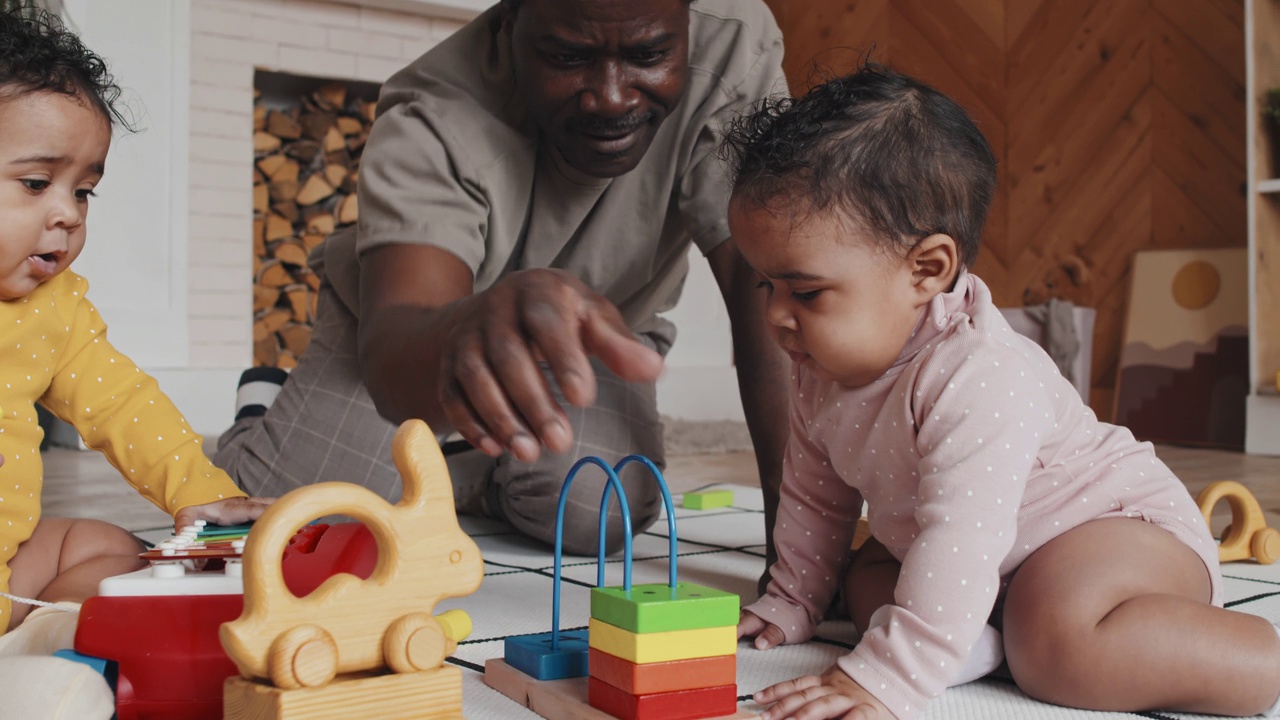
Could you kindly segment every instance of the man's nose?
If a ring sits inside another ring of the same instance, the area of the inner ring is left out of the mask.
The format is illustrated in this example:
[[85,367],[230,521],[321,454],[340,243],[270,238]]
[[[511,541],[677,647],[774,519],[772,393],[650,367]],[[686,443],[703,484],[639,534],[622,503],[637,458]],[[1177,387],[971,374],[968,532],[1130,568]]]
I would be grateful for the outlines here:
[[633,85],[630,76],[620,62],[612,61],[604,61],[597,65],[587,91],[582,94],[581,108],[584,112],[603,117],[619,117],[627,115],[639,105],[640,93]]

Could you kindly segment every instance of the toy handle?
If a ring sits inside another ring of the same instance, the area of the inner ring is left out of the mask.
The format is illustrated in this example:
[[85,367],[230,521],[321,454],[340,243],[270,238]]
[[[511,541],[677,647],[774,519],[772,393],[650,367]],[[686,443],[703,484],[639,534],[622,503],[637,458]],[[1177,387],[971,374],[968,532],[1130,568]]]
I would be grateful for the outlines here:
[[1212,510],[1217,503],[1225,498],[1232,513],[1232,519],[1228,532],[1221,540],[1220,547],[1230,550],[1245,548],[1254,532],[1266,526],[1261,509],[1256,500],[1246,487],[1235,481],[1225,480],[1214,482],[1204,488],[1198,495],[1196,501],[1204,517],[1206,525],[1210,524]]
[[[664,477],[653,461],[643,455],[633,454],[622,458],[613,468],[614,473],[619,476],[623,468],[629,464],[638,462],[646,466],[658,484],[662,494],[668,520],[669,542],[669,586],[674,589],[677,584],[678,575],[677,560],[677,535],[673,501]],[[604,587],[605,551],[604,540],[606,528],[606,511],[613,487],[611,483],[604,488],[601,505],[598,538],[597,587]],[[631,587],[632,564],[631,559],[631,534],[628,527],[624,540],[624,590],[629,591]],[[625,497],[625,493],[619,481],[619,495]],[[627,512],[624,501],[623,512]]]
[[[305,524],[317,518],[335,514],[348,515],[364,523],[373,535],[378,545],[378,562],[369,580],[383,582],[396,564],[400,537],[380,508],[388,506],[384,499],[363,487],[341,482],[326,482],[307,487],[305,492],[289,493],[268,507],[249,533],[244,551],[243,562],[245,608],[243,618],[253,613],[264,613],[270,597],[294,597],[285,584],[281,565],[284,550],[290,538]],[[328,580],[313,592],[323,592]]]
[[[607,474],[607,489],[616,486],[619,497],[626,541],[624,546],[625,566],[630,568],[632,551],[631,538],[632,528],[629,507],[623,487],[614,469],[597,456],[587,456],[576,462],[571,468],[562,487],[558,504],[555,529],[552,624],[551,638],[553,650],[558,649],[561,587],[563,532],[564,512],[570,487],[579,470],[586,465],[597,465]],[[606,488],[604,496],[606,503],[609,496]]]
[[[267,508],[249,533],[244,554],[244,575],[246,607],[261,605],[268,593],[280,592],[285,587],[280,564],[285,546],[299,528],[314,519],[328,515],[348,515],[363,522],[375,537],[378,545],[378,562],[370,579],[384,581],[398,564],[401,537],[390,523],[386,510],[391,507],[383,498],[363,487],[343,482],[326,482],[305,487],[287,494]],[[422,420],[411,418],[400,425],[393,440],[393,458],[403,482],[402,497],[395,507],[399,509],[425,510],[432,499],[445,499],[452,506],[453,492],[445,459],[437,441],[429,426]],[[445,517],[439,517],[434,522],[449,522]],[[456,515],[451,517],[453,527],[457,527]]]

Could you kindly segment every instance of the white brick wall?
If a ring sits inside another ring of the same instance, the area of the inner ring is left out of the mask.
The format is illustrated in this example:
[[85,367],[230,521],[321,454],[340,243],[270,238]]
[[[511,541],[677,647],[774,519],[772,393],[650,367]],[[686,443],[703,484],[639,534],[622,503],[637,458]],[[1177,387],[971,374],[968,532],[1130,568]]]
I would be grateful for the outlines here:
[[241,369],[252,363],[251,313],[252,253],[249,235],[252,224],[251,186],[253,77],[256,69],[341,80],[380,82],[463,25],[460,21],[359,6],[359,1],[325,2],[318,0],[192,0],[190,136],[190,224],[188,307],[191,367]]

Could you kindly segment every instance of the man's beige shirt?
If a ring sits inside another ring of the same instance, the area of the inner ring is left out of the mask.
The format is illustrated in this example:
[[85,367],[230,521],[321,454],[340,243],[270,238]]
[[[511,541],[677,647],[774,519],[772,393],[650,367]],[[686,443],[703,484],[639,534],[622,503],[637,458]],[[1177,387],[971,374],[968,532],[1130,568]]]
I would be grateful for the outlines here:
[[617,306],[633,331],[652,334],[664,350],[674,339],[674,327],[657,316],[676,304],[687,272],[686,251],[691,241],[705,254],[730,237],[725,216],[729,189],[725,163],[715,155],[725,122],[765,97],[788,91],[781,71],[782,39],[771,13],[761,0],[697,0],[691,7],[688,93],[660,128],[643,161],[629,173],[607,180],[590,179],[561,166],[555,153],[545,150],[513,91],[508,37],[497,29],[497,8],[490,9],[386,82],[375,122],[360,165],[359,224],[334,233],[312,260],[358,318],[359,256],[387,244],[429,244],[454,254],[473,271],[475,292],[483,291],[506,273],[527,268],[558,268],[570,272]]

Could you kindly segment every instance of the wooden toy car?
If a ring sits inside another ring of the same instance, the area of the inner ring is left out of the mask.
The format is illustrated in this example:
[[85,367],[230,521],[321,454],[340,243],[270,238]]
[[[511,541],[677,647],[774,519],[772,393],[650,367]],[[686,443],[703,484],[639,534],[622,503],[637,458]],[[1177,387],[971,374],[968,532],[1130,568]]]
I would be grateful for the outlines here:
[[1235,481],[1217,481],[1204,488],[1197,497],[1197,504],[1208,524],[1213,508],[1219,500],[1226,499],[1232,511],[1232,521],[1224,530],[1219,547],[1219,562],[1254,559],[1261,564],[1271,564],[1280,558],[1280,531],[1267,527],[1265,517],[1256,499],[1247,488]]

